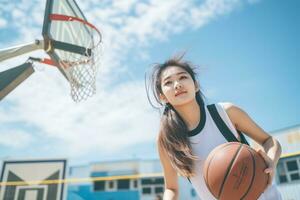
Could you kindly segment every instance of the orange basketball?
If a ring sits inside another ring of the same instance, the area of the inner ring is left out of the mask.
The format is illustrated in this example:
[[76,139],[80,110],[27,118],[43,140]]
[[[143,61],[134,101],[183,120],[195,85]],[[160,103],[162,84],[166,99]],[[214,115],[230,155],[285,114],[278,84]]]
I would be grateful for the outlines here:
[[267,166],[264,160],[257,152],[247,145],[236,142],[230,142],[218,146],[209,154],[205,162],[203,172],[206,184],[211,193],[219,200],[256,200],[266,188],[269,176],[264,171],[267,167]]

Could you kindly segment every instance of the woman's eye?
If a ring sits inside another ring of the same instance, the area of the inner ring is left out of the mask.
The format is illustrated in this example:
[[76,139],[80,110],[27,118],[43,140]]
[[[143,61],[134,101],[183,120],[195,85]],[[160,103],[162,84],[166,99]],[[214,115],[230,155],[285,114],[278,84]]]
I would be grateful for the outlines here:
[[182,76],[181,75],[180,80],[185,79],[187,79],[187,76]]
[[163,84],[165,85],[169,85],[173,82],[170,81],[168,81]]

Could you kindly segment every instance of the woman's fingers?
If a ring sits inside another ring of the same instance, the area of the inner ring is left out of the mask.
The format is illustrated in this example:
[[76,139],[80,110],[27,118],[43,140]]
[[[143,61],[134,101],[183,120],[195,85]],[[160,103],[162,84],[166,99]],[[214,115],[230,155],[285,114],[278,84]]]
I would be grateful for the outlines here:
[[267,187],[271,185],[272,183],[273,178],[274,174],[274,170],[273,166],[274,166],[272,161],[269,157],[264,151],[260,150],[258,150],[258,152],[262,157],[264,159],[268,166],[267,167],[267,168],[263,171],[269,175],[268,183]]
[[271,168],[266,168],[264,171],[264,172],[269,174],[273,172],[273,169]]
[[264,170],[265,173],[269,175],[268,184],[268,186],[271,185],[273,178],[274,175],[273,170],[272,168],[268,168]]

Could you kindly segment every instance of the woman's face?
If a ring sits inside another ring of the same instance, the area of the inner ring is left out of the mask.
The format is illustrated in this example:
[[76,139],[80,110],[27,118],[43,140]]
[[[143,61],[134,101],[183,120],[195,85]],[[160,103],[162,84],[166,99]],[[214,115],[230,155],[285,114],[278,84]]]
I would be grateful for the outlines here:
[[162,71],[161,76],[161,80],[160,84],[161,84],[162,93],[160,96],[161,100],[166,103],[169,103],[174,106],[180,106],[195,100],[195,94],[198,88],[196,86],[190,74],[182,68],[177,66],[170,66],[168,67]]

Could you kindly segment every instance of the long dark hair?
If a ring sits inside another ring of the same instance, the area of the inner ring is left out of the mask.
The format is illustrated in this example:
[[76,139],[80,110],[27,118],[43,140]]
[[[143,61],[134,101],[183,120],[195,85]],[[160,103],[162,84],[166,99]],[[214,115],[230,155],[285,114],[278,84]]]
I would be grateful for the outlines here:
[[[162,94],[161,83],[161,75],[164,69],[170,66],[175,66],[179,67],[183,69],[188,73],[189,73],[193,80],[195,85],[199,83],[196,79],[196,67],[189,62],[182,60],[183,55],[173,57],[161,64],[155,64],[152,69],[151,76],[146,77],[146,88],[148,99],[150,103],[153,107],[158,109],[163,108],[163,112],[160,123],[160,129],[158,139],[158,145],[167,153],[170,158],[172,166],[176,169],[179,174],[186,177],[191,177],[194,175],[193,164],[197,157],[193,155],[190,142],[188,138],[188,128],[179,113],[174,109],[172,105],[168,103],[164,105],[160,100],[160,94]],[[202,103],[202,94],[200,90],[196,92],[196,99],[198,104]],[[149,90],[152,89],[152,95],[157,104],[155,105],[152,101],[150,97]]]

